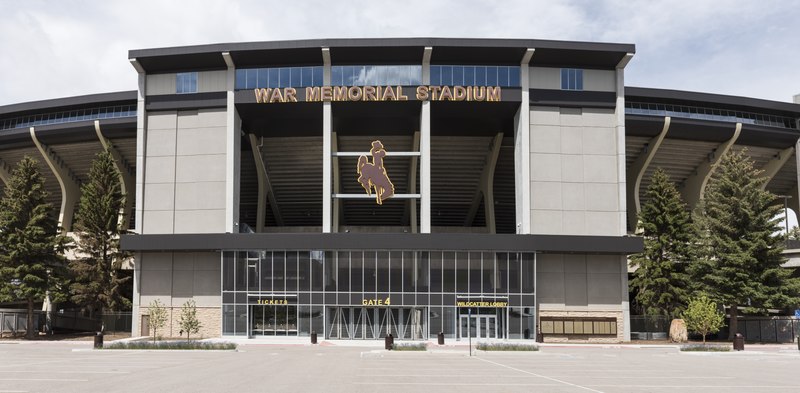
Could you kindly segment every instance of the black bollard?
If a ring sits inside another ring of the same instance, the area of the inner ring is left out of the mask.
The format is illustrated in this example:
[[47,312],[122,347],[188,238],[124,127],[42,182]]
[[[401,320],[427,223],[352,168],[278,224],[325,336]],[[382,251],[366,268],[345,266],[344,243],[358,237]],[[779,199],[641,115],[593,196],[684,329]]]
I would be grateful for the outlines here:
[[391,333],[385,337],[385,349],[388,350],[392,350],[393,348],[393,342],[394,340],[392,335]]
[[314,331],[312,331],[311,334],[311,344],[317,344],[317,333]]

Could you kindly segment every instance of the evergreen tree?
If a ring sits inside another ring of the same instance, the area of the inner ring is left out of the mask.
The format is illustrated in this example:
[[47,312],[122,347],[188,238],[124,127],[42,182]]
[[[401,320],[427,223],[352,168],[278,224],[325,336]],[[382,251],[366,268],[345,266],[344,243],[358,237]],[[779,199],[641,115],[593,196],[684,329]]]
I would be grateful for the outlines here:
[[17,164],[5,189],[5,194],[0,203],[0,301],[27,301],[27,321],[26,338],[34,338],[33,303],[44,299],[49,292],[60,292],[65,278],[64,260],[60,252],[65,244],[64,239],[59,233],[57,223],[52,211],[52,205],[46,202],[47,192],[43,189],[44,179],[39,170],[37,161],[27,156]]
[[722,157],[708,185],[696,219],[700,229],[698,261],[693,265],[692,274],[701,293],[706,293],[715,302],[728,306],[730,311],[730,339],[737,331],[737,317],[740,306],[748,306],[763,311],[769,308],[780,308],[799,304],[800,279],[791,277],[791,271],[780,266],[783,262],[784,237],[780,232],[782,219],[779,213],[783,207],[777,203],[776,196],[762,188],[767,181],[760,170],[755,169],[753,160],[748,157],[745,151],[726,154]]
[[631,265],[637,268],[630,284],[639,290],[635,298],[647,314],[677,317],[686,303],[688,278],[686,267],[691,257],[691,243],[694,231],[686,205],[682,200],[678,191],[665,172],[659,168],[653,174],[651,183],[646,193],[647,201],[639,215],[640,227],[644,241],[644,252],[631,256]]
[[75,226],[76,244],[76,258],[69,263],[75,280],[71,286],[72,300],[86,309],[92,317],[96,317],[100,324],[99,329],[102,329],[102,318],[104,310],[118,310],[128,308],[131,302],[121,290],[129,277],[121,277],[118,272],[124,260],[129,257],[129,253],[119,251],[119,236],[126,232],[120,225],[120,211],[124,205],[125,195],[122,194],[118,171],[110,153],[102,152],[97,154],[90,169],[88,182],[81,187],[81,197]]

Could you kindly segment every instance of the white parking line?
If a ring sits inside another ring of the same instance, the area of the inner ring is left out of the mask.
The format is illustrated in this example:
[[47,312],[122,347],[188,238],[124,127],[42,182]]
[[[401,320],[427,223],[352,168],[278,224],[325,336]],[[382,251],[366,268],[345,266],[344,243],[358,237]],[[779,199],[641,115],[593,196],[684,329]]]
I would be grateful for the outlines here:
[[0,378],[0,381],[36,381],[59,382],[88,382],[88,379],[68,379],[46,378]]
[[130,372],[124,371],[75,371],[71,370],[67,371],[41,370],[43,371],[25,370],[0,370],[0,373],[37,373],[60,374],[130,374]]
[[524,373],[546,379],[566,385],[582,389],[589,391],[598,393],[602,393],[601,391],[593,389],[554,378],[542,375],[519,369],[512,367],[499,363],[482,358],[476,357],[476,359],[493,364],[516,371]]

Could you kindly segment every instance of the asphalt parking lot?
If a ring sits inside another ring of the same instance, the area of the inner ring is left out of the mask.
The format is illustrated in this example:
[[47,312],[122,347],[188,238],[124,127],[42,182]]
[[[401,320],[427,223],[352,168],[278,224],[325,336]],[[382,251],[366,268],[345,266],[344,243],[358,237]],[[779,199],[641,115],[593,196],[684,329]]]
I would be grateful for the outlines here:
[[800,368],[800,352],[790,346],[737,353],[681,353],[672,348],[590,347],[544,347],[540,352],[480,353],[470,358],[467,347],[436,349],[426,352],[386,352],[376,347],[247,344],[239,346],[239,351],[144,351],[90,350],[90,343],[0,343],[0,392],[226,392],[230,391],[299,392],[406,392],[410,391],[479,392],[753,392],[798,391],[797,372]]

